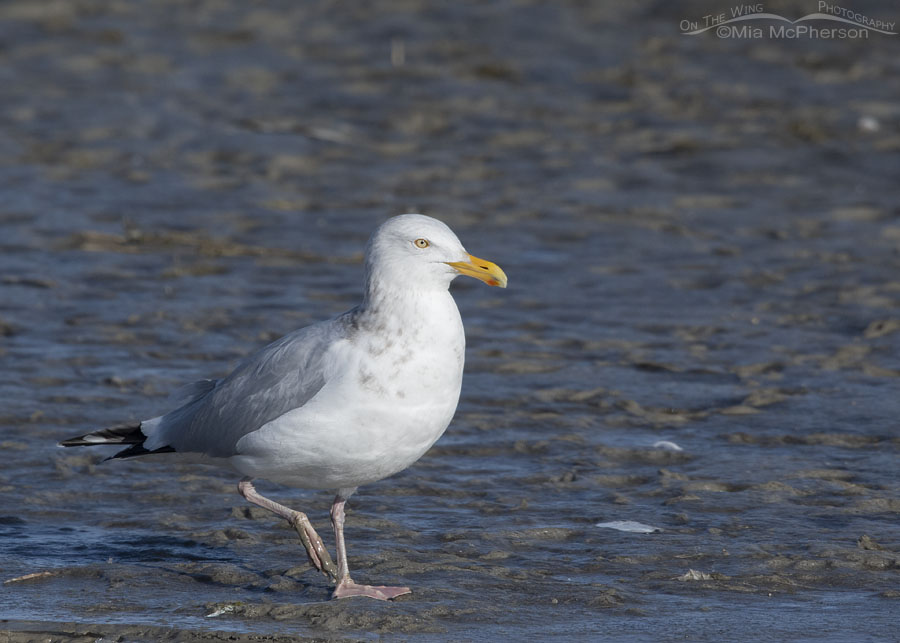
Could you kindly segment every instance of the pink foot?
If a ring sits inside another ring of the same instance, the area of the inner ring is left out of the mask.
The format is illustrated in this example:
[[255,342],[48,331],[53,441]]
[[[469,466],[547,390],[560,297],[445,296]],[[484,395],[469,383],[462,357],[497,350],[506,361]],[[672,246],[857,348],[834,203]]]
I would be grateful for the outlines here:
[[405,594],[411,593],[411,589],[404,587],[370,586],[357,584],[348,578],[339,583],[332,594],[332,598],[337,599],[359,596],[367,597],[379,600],[389,600]]

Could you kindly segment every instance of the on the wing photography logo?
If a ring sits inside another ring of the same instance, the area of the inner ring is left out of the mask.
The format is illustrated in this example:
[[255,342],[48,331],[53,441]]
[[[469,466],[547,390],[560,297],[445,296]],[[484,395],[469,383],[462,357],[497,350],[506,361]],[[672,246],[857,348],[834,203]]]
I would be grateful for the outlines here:
[[753,39],[785,39],[789,40],[810,39],[835,40],[854,39],[868,39],[872,32],[890,36],[897,35],[895,22],[872,18],[859,12],[822,0],[817,2],[817,11],[793,20],[777,14],[766,12],[763,3],[738,5],[717,13],[705,15],[696,20],[682,19],[679,25],[683,35],[696,36],[712,30],[718,38]]

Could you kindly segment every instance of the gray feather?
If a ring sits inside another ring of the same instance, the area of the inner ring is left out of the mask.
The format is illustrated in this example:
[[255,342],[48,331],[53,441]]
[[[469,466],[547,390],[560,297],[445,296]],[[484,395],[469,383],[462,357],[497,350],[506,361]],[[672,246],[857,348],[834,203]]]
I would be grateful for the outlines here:
[[180,407],[184,406],[204,396],[215,387],[219,380],[206,379],[196,381],[192,382],[178,388],[169,396],[168,402],[173,405]]
[[160,418],[159,430],[148,441],[154,449],[169,445],[180,453],[194,452],[214,457],[228,457],[236,454],[236,444],[243,437],[289,411],[301,407],[319,392],[326,382],[321,359],[331,343],[345,335],[351,327],[354,310],[339,317],[292,332],[262,349],[242,362],[231,374],[221,380],[199,383],[189,390],[188,403]]

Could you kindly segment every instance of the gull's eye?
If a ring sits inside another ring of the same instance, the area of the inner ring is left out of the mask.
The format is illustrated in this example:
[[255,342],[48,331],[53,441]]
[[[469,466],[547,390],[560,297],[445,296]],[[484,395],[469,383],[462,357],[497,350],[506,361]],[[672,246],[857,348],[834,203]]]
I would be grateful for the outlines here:
[[423,238],[419,238],[414,241],[414,243],[417,247],[421,249],[428,248],[430,244],[428,240]]

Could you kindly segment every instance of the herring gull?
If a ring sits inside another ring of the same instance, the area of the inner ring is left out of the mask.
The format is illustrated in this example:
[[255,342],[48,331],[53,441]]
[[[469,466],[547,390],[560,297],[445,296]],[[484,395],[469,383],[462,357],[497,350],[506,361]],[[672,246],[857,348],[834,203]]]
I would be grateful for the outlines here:
[[[414,213],[390,218],[375,231],[367,245],[365,259],[365,293],[361,304],[341,315],[295,331],[252,354],[223,379],[197,381],[182,391],[182,404],[164,415],[140,422],[118,425],[62,441],[61,446],[128,445],[109,459],[168,453],[186,460],[225,465],[244,475],[237,488],[245,499],[287,520],[299,534],[311,564],[334,582],[333,598],[361,596],[387,600],[410,592],[409,588],[357,584],[350,578],[343,533],[345,503],[358,487],[393,475],[417,461],[445,431],[457,407],[462,380],[465,340],[462,322],[448,285],[459,274],[473,277],[493,286],[506,287],[507,277],[497,265],[470,255],[449,227],[435,219]],[[261,496],[250,481],[258,477],[288,486],[337,491],[330,511],[337,551],[337,566],[305,514]]]

